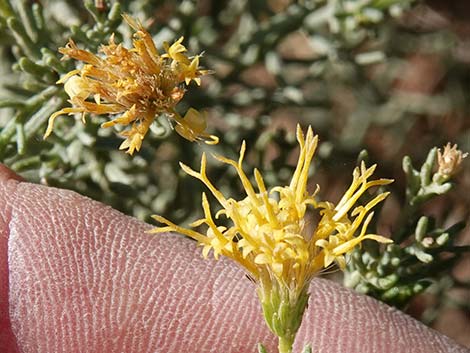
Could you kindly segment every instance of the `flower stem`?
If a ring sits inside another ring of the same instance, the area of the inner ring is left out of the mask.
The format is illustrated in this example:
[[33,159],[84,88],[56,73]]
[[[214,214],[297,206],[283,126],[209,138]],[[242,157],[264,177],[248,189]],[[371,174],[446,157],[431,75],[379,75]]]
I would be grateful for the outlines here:
[[292,348],[295,336],[296,335],[292,335],[288,337],[279,337],[279,341],[278,348],[279,353],[290,353],[292,352]]

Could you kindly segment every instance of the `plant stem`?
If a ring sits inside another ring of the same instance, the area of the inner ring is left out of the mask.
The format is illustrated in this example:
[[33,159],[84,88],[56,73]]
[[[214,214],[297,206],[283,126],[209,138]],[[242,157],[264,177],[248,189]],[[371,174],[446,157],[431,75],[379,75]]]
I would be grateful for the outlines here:
[[278,347],[279,353],[290,353],[292,352],[292,348],[295,335],[294,336],[284,337],[279,337],[279,343]]

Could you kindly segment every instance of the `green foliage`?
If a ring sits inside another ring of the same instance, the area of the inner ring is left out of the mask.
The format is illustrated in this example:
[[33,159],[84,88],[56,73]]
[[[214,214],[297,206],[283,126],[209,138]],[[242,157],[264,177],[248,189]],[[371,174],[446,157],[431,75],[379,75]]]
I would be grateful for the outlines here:
[[465,222],[459,222],[445,228],[439,227],[434,217],[422,216],[420,208],[425,202],[437,196],[447,193],[452,187],[449,178],[440,174],[437,168],[437,148],[433,148],[429,152],[425,162],[418,171],[413,168],[410,157],[406,156],[403,160],[403,169],[407,177],[406,198],[395,229],[392,234],[393,244],[389,244],[384,248],[380,248],[377,243],[370,242],[361,249],[357,249],[350,257],[344,281],[345,285],[353,288],[359,292],[373,296],[392,305],[402,308],[417,294],[421,293],[432,284],[447,281],[457,282],[449,271],[460,258],[461,253],[470,252],[470,246],[457,246],[457,236],[465,226]]

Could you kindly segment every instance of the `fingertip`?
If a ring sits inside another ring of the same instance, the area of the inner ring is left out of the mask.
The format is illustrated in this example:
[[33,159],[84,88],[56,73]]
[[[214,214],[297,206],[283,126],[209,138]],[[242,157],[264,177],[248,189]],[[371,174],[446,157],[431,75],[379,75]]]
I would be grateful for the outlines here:
[[312,284],[309,305],[297,338],[294,352],[300,352],[307,343],[323,352],[373,353],[377,352],[388,353],[404,352],[423,353],[464,353],[469,351],[446,336],[428,327],[400,311],[370,297],[358,294],[331,281],[316,279]]
[[8,257],[8,249],[9,227],[11,216],[11,201],[15,191],[15,186],[5,182],[12,180],[20,181],[22,178],[0,163],[0,352],[11,353],[15,353],[19,352],[14,334],[12,330],[9,311],[9,280]]
[[150,237],[145,233],[151,227],[73,192],[24,183],[20,184],[11,220],[11,232],[8,251],[9,256],[10,300],[11,324],[22,353],[82,352],[79,347],[94,347],[86,351],[104,353],[131,352],[210,352],[243,353],[254,352],[257,342],[263,342],[271,353],[275,346],[274,339],[265,325],[252,283],[245,278],[242,270],[225,261],[204,261],[194,241],[178,236],[165,235]]
[[3,164],[0,163],[0,182],[4,182],[9,180],[24,181],[24,179],[20,176],[7,167]]

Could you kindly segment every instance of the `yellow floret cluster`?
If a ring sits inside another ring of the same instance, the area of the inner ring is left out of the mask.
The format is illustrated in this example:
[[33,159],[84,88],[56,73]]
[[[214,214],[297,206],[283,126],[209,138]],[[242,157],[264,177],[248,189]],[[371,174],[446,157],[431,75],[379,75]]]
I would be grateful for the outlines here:
[[[206,195],[201,196],[205,217],[193,223],[194,227],[204,224],[209,228],[205,234],[181,227],[160,216],[153,216],[156,220],[167,225],[152,231],[158,233],[170,231],[176,231],[196,239],[203,247],[203,254],[206,258],[212,249],[216,258],[220,255],[230,257],[243,266],[256,281],[263,282],[263,278],[273,278],[294,291],[302,290],[314,275],[336,261],[342,269],[345,265],[345,255],[367,238],[382,242],[390,242],[390,240],[379,235],[367,233],[367,227],[373,216],[372,208],[387,197],[389,193],[381,193],[364,205],[357,205],[358,199],[371,187],[389,184],[392,180],[386,179],[368,180],[373,174],[375,167],[366,168],[364,164],[354,170],[352,183],[337,206],[330,202],[316,201],[316,191],[310,194],[307,189],[309,168],[317,145],[318,139],[309,127],[306,138],[298,125],[297,136],[300,147],[300,153],[296,169],[288,186],[277,186],[268,191],[259,170],[254,170],[255,188],[243,170],[242,163],[245,152],[245,144],[243,143],[238,161],[216,156],[218,160],[231,166],[235,169],[246,192],[246,197],[240,201],[225,197],[208,178],[206,172],[206,155],[202,157],[200,173],[182,164],[184,171],[204,183],[222,206],[221,210],[213,217]],[[313,231],[308,231],[308,210],[318,213],[320,220]],[[217,226],[216,219],[223,215],[232,222],[232,227]]]

